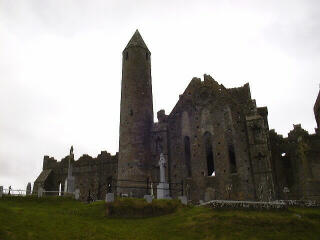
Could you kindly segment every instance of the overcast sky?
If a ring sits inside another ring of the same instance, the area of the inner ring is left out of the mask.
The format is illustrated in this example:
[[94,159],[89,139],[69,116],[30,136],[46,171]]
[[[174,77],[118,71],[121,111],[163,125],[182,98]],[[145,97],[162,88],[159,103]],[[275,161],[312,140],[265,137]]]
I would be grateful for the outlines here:
[[70,146],[74,145],[76,159],[85,153],[94,157],[103,149],[113,154],[118,151],[118,143],[121,72],[121,53],[137,28],[151,51],[154,106],[154,113],[163,108],[169,113],[192,78],[209,74],[226,87],[238,87],[250,82],[252,98],[256,99],[258,106],[269,106],[269,126],[285,136],[292,128],[292,124],[299,123],[312,134],[316,125],[313,108],[319,90],[320,76],[320,1],[297,0],[233,1],[186,1],[166,0],[158,1],[143,0],[137,1],[75,0],[0,0],[0,185],[26,189],[27,182],[34,182],[42,168],[43,155],[50,155],[59,160],[69,153]]

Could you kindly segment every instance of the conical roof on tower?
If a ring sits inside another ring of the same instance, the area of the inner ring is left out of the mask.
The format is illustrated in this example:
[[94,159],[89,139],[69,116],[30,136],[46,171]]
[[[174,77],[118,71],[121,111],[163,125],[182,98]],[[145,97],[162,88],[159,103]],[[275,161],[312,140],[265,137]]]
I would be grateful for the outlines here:
[[132,37],[128,43],[124,50],[128,49],[126,48],[136,47],[140,47],[145,49],[150,52],[144,41],[141,36],[138,30],[139,29],[137,29]]

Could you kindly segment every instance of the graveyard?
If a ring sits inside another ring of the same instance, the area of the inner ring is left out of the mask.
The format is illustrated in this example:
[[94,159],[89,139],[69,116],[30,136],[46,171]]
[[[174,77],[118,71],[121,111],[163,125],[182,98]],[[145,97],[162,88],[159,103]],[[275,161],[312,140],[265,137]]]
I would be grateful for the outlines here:
[[[143,216],[144,210],[140,216],[109,216],[105,213],[107,204],[104,200],[91,203],[86,203],[65,197],[45,197],[39,198],[35,196],[3,196],[0,200],[0,239],[73,239],[241,239],[319,239],[320,231],[320,208],[291,208],[280,210],[257,210],[213,209],[203,206],[186,206],[177,204],[173,211],[156,216]],[[129,209],[133,203],[141,206],[141,198],[138,203],[134,200],[126,199],[125,204]],[[161,203],[165,208],[171,200],[160,200],[168,203]],[[121,214],[121,207],[116,211]],[[127,211],[122,208],[122,213]]]

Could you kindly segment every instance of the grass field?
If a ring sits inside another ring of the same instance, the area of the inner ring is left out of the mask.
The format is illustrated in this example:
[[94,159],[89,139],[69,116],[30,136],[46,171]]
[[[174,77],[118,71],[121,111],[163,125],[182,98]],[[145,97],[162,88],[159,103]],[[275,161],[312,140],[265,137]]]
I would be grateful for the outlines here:
[[32,198],[1,198],[0,203],[0,239],[69,239],[133,239],[159,239],[163,240],[174,239],[247,239],[288,239],[292,240],[299,239],[311,240],[320,238],[320,209],[290,209],[286,211],[255,211],[233,210],[214,210],[203,207],[190,207],[180,208],[174,213],[158,217],[127,219],[105,217],[105,206],[103,202],[98,202],[90,204],[85,204],[69,199],[44,198],[40,199]]

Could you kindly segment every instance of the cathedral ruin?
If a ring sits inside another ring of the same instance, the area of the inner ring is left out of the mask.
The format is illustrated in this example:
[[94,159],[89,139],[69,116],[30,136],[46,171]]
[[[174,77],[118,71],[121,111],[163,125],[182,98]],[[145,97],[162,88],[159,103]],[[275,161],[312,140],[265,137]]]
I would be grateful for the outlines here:
[[172,111],[167,115],[163,109],[157,112],[158,122],[154,122],[151,69],[151,54],[138,31],[136,31],[122,53],[122,73],[119,141],[119,152],[113,156],[104,150],[95,158],[85,154],[76,161],[68,155],[60,161],[44,155],[42,171],[34,183],[34,191],[41,187],[49,191],[56,191],[64,188],[65,181],[68,176],[68,169],[71,161],[74,180],[74,188],[80,189],[81,200],[85,200],[89,195],[96,199],[104,199],[107,191],[112,191],[119,195],[142,197],[151,191],[156,193],[155,185],[159,183],[159,159],[161,154],[166,159],[165,176],[169,186],[169,194],[173,199],[184,194],[190,200],[195,202],[217,199],[248,200],[268,201],[276,199],[320,199],[320,93],[313,108],[317,124],[316,134],[310,134],[299,125],[295,125],[286,138],[269,129],[267,107],[257,107],[255,100],[251,98],[249,83],[237,88],[226,88],[208,75],[204,75],[204,79],[193,78],[179,99]]

